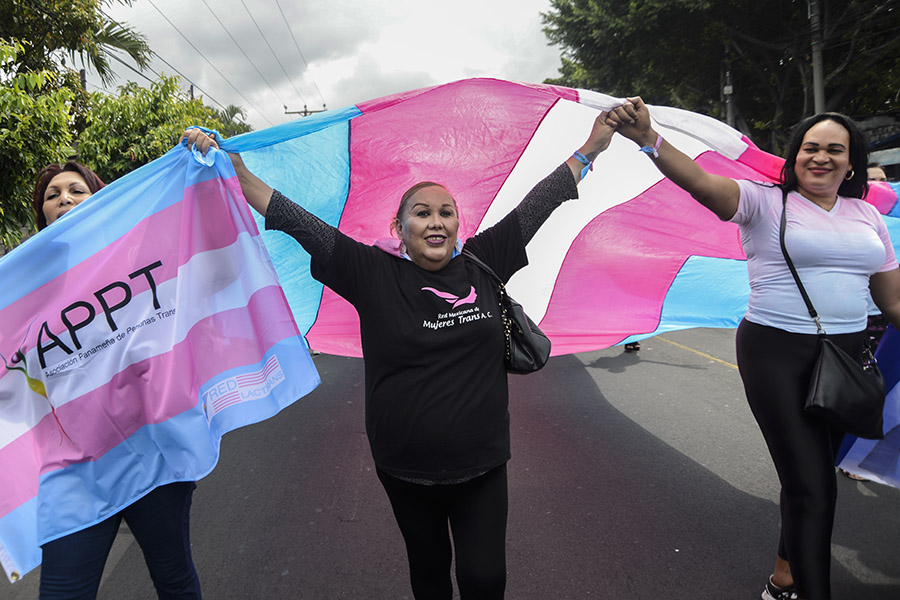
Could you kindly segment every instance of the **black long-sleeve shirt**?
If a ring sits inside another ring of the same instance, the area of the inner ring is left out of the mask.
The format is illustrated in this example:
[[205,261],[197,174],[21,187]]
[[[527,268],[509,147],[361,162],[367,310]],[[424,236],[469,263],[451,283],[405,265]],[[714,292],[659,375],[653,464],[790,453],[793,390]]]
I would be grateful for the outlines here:
[[[504,463],[510,458],[507,376],[504,363],[504,335],[499,315],[497,286],[483,270],[459,256],[438,271],[429,271],[379,249],[356,242],[275,192],[267,210],[266,228],[283,230],[297,239],[312,256],[312,275],[351,303],[359,314],[366,378],[366,427],[376,467],[395,477],[436,481],[465,479]],[[525,245],[557,206],[578,194],[570,169],[564,164],[537,185],[511,213],[495,225],[467,240],[464,247],[487,263],[505,281],[527,263]]]

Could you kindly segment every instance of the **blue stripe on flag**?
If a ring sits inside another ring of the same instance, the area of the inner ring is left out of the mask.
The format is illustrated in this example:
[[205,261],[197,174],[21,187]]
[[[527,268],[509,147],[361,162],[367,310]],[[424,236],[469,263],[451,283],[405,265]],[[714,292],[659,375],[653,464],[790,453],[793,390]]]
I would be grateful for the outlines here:
[[354,106],[318,113],[262,130],[239,135],[226,140],[219,146],[228,152],[241,153],[256,150],[291,140],[298,137],[307,136],[341,123],[345,123],[362,114],[360,110]]
[[[35,497],[16,508],[0,519],[0,538],[5,546],[0,551],[5,550],[8,556],[0,556],[0,560],[7,569],[17,565],[19,569],[18,573],[20,577],[41,563],[41,548],[33,543],[37,538],[37,498]],[[7,566],[5,562],[11,558],[12,564]]]
[[[244,152],[242,156],[248,168],[271,186],[330,225],[338,227],[349,192],[350,163],[349,154],[349,121],[281,143],[278,148],[262,147]],[[300,331],[306,335],[315,320],[324,287],[310,275],[310,256],[293,238],[279,231],[264,231],[264,219],[253,211],[283,289]]]
[[841,467],[864,476],[900,488],[900,333],[892,326],[888,326],[875,353],[888,390],[885,403],[884,416],[885,437],[881,440],[868,440],[847,436],[838,459]]
[[663,302],[660,324],[653,332],[633,335],[623,340],[620,344],[630,343],[666,332],[695,327],[733,328],[737,326],[747,309],[747,300],[750,292],[746,260],[691,256],[682,266],[672,283]]
[[[106,247],[126,234],[138,223],[153,214],[182,201],[186,187],[218,177],[217,171],[197,164],[183,146],[177,146],[163,156],[142,168],[132,172],[102,189],[63,217],[19,246],[2,261],[3,280],[16,281],[17,285],[0,286],[0,309],[5,308],[21,297],[30,293]],[[234,177],[234,170],[224,153],[216,157],[218,169],[226,177]],[[91,230],[91,236],[84,235],[86,221],[96,224]],[[146,199],[136,203],[133,198]]]
[[273,387],[268,396],[228,407],[208,425],[201,403],[165,422],[144,426],[123,442],[96,460],[74,464],[41,476],[37,514],[39,526],[38,543],[42,544],[72,532],[88,527],[109,517],[159,486],[176,481],[194,481],[207,475],[218,463],[220,438],[228,431],[267,419],[316,387],[320,380],[302,338],[295,336],[273,345],[260,364],[264,364],[270,356],[276,355],[285,369],[290,366],[290,383]]

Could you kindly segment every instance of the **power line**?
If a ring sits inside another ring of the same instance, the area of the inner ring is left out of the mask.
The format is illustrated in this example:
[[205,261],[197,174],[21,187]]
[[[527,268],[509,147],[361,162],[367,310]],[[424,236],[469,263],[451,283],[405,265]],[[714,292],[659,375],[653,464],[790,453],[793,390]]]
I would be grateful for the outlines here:
[[187,81],[195,88],[220,107],[225,111],[225,106],[214,98],[207,92],[188,78],[175,67],[154,51],[153,55],[178,74],[183,79]]
[[326,103],[324,98],[309,68],[309,66],[301,50],[290,25],[287,20],[280,4],[279,0],[274,0],[277,6],[284,22],[291,36],[299,55],[305,66],[307,74],[308,72],[315,88],[322,101],[324,107]]
[[85,83],[93,87],[98,90],[102,91],[111,96],[114,96],[115,94],[109,90],[98,85],[92,82],[85,79]]
[[285,103],[270,83],[265,77],[260,70],[250,58],[234,37],[207,3],[206,0],[202,0],[203,3],[214,17],[241,52],[267,85],[269,88],[278,99],[283,106]]
[[[127,63],[123,59],[113,54],[108,55],[121,64],[134,72],[148,81],[148,82],[153,83],[153,81],[142,72]],[[148,67],[146,68],[159,77],[159,74],[156,73]]]
[[[151,49],[151,54],[157,58],[174,71],[184,80],[191,84],[195,88],[203,94],[210,100],[225,110],[225,106],[219,102],[177,69],[156,52]],[[125,66],[139,74],[152,83],[154,82],[148,78],[142,73],[136,70],[116,56],[110,53],[110,55]],[[124,29],[126,27],[115,20],[103,10],[99,11],[111,22]],[[146,69],[161,79],[162,75],[147,65]],[[182,96],[188,99],[188,96],[182,92]]]
[[181,32],[175,25],[156,5],[152,0],[147,0],[150,4],[182,37],[195,51],[202,58],[232,87],[238,95],[242,98],[255,110],[271,125],[275,125],[265,116],[265,114],[261,111],[236,87],[230,81],[190,40],[190,39]]
[[246,4],[244,0],[240,0],[251,20],[252,21],[274,57],[291,84],[295,92],[300,98],[305,106],[306,102],[302,95],[297,88],[292,79],[269,43],[267,38],[262,31]]

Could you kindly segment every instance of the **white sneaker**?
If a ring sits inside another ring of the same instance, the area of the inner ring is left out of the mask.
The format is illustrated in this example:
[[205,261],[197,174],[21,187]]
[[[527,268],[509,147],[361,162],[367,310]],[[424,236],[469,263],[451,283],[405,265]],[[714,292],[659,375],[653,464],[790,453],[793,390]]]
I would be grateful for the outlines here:
[[785,588],[781,588],[774,585],[770,577],[761,595],[762,600],[796,600],[799,598],[793,586]]

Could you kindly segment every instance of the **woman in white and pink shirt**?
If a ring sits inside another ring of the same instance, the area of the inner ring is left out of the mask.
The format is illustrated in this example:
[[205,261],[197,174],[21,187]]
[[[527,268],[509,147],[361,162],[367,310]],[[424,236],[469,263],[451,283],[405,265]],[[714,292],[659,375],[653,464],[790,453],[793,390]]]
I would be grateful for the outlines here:
[[[761,596],[765,600],[797,599],[826,600],[830,598],[830,547],[836,496],[834,459],[845,433],[802,411],[817,350],[817,330],[781,252],[779,232],[782,210],[786,210],[785,244],[828,336],[852,356],[860,355],[864,343],[869,293],[888,321],[900,326],[900,271],[884,221],[874,207],[862,200],[867,191],[867,151],[864,137],[850,119],[838,113],[822,113],[799,123],[792,135],[778,185],[735,180],[709,173],[654,132],[647,106],[637,97],[610,113],[608,124],[615,124],[618,132],[640,145],[663,174],[723,220],[738,223],[747,259],[751,290],[749,308],[737,332],[737,358],[748,401],[767,444],[782,485],[781,501],[782,527],[775,568]],[[786,209],[783,203],[783,191],[787,192]]]

